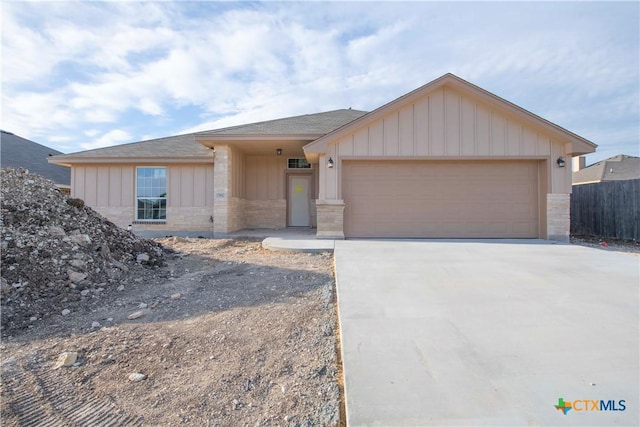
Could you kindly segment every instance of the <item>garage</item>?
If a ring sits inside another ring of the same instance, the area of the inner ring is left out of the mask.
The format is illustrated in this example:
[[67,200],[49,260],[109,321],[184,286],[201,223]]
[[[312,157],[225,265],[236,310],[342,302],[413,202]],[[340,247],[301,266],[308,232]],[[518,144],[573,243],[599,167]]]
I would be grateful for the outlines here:
[[345,207],[344,216],[344,234],[348,238],[537,238],[539,234],[539,186],[538,171],[540,162],[529,160],[463,161],[384,161],[344,161],[342,165],[342,190]]
[[539,238],[568,242],[570,229],[571,157],[595,151],[595,144],[489,92],[451,74],[447,74],[305,145],[304,150],[308,162],[318,165],[318,191],[316,203],[317,237],[329,239],[359,238]]

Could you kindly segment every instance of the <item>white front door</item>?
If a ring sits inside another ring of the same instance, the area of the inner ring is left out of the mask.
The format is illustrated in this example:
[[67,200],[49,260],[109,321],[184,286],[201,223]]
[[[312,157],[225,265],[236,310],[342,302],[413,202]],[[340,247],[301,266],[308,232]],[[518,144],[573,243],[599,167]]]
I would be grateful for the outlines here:
[[310,193],[311,175],[289,175],[288,180],[288,226],[309,227],[310,225]]

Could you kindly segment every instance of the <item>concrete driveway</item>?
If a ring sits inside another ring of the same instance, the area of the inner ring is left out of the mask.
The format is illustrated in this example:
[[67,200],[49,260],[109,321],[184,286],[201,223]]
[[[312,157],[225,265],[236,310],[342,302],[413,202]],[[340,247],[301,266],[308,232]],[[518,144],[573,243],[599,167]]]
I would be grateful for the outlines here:
[[[335,255],[348,425],[639,425],[639,308],[640,256],[537,240],[521,241],[366,241],[336,241]],[[566,414],[554,407],[560,398],[574,405]]]

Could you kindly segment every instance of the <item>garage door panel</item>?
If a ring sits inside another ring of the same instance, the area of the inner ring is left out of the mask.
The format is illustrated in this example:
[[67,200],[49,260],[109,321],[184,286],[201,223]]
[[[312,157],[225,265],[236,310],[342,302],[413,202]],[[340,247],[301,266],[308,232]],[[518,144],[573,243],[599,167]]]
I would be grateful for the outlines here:
[[432,237],[436,238],[493,237],[499,238],[538,237],[538,182],[536,162],[497,161],[453,161],[431,162],[407,161],[374,161],[368,162],[344,161],[343,166],[343,197],[345,201],[345,236],[350,237]]

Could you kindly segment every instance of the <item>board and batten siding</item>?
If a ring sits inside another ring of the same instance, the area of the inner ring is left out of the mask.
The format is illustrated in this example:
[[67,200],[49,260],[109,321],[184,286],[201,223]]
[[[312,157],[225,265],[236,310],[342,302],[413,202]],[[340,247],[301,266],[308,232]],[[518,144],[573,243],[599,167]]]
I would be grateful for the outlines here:
[[245,197],[245,164],[246,154],[236,149],[231,149],[231,178],[230,193],[231,197],[239,198],[241,199]]
[[124,166],[116,165],[94,165],[88,166],[78,165],[74,165],[72,169],[72,197],[81,199],[90,207],[102,206],[125,207],[129,207],[133,208],[135,200],[135,167],[128,165]]
[[285,199],[285,174],[287,162],[286,157],[282,156],[255,156],[247,155],[245,158],[245,196],[247,200],[272,200]]
[[167,166],[168,183],[167,196],[168,207],[209,207],[213,206],[213,167],[209,165],[204,166],[200,165]]
[[[323,165],[330,156],[338,166],[341,159],[381,159],[385,158],[408,159],[416,158],[425,159],[515,159],[520,158],[547,159],[551,185],[548,192],[571,193],[571,167],[559,168],[554,165],[558,156],[566,156],[565,145],[519,118],[487,104],[481,100],[445,86],[433,91],[421,98],[392,112],[336,141],[330,142],[325,156],[320,159]],[[335,167],[324,174],[324,181],[320,183],[320,198],[340,200],[339,167]]]
[[[135,180],[136,165],[74,165],[72,169],[72,197],[83,199],[86,204],[118,225],[123,227],[135,220],[135,199],[136,195]],[[196,164],[192,165],[170,165],[155,164],[139,166],[158,166],[167,168],[167,199],[168,213],[167,224],[172,223],[180,215],[180,221],[185,221],[183,217],[189,213],[183,208],[192,208],[202,216],[210,211],[213,204],[214,195],[213,186],[214,172],[213,165]]]

